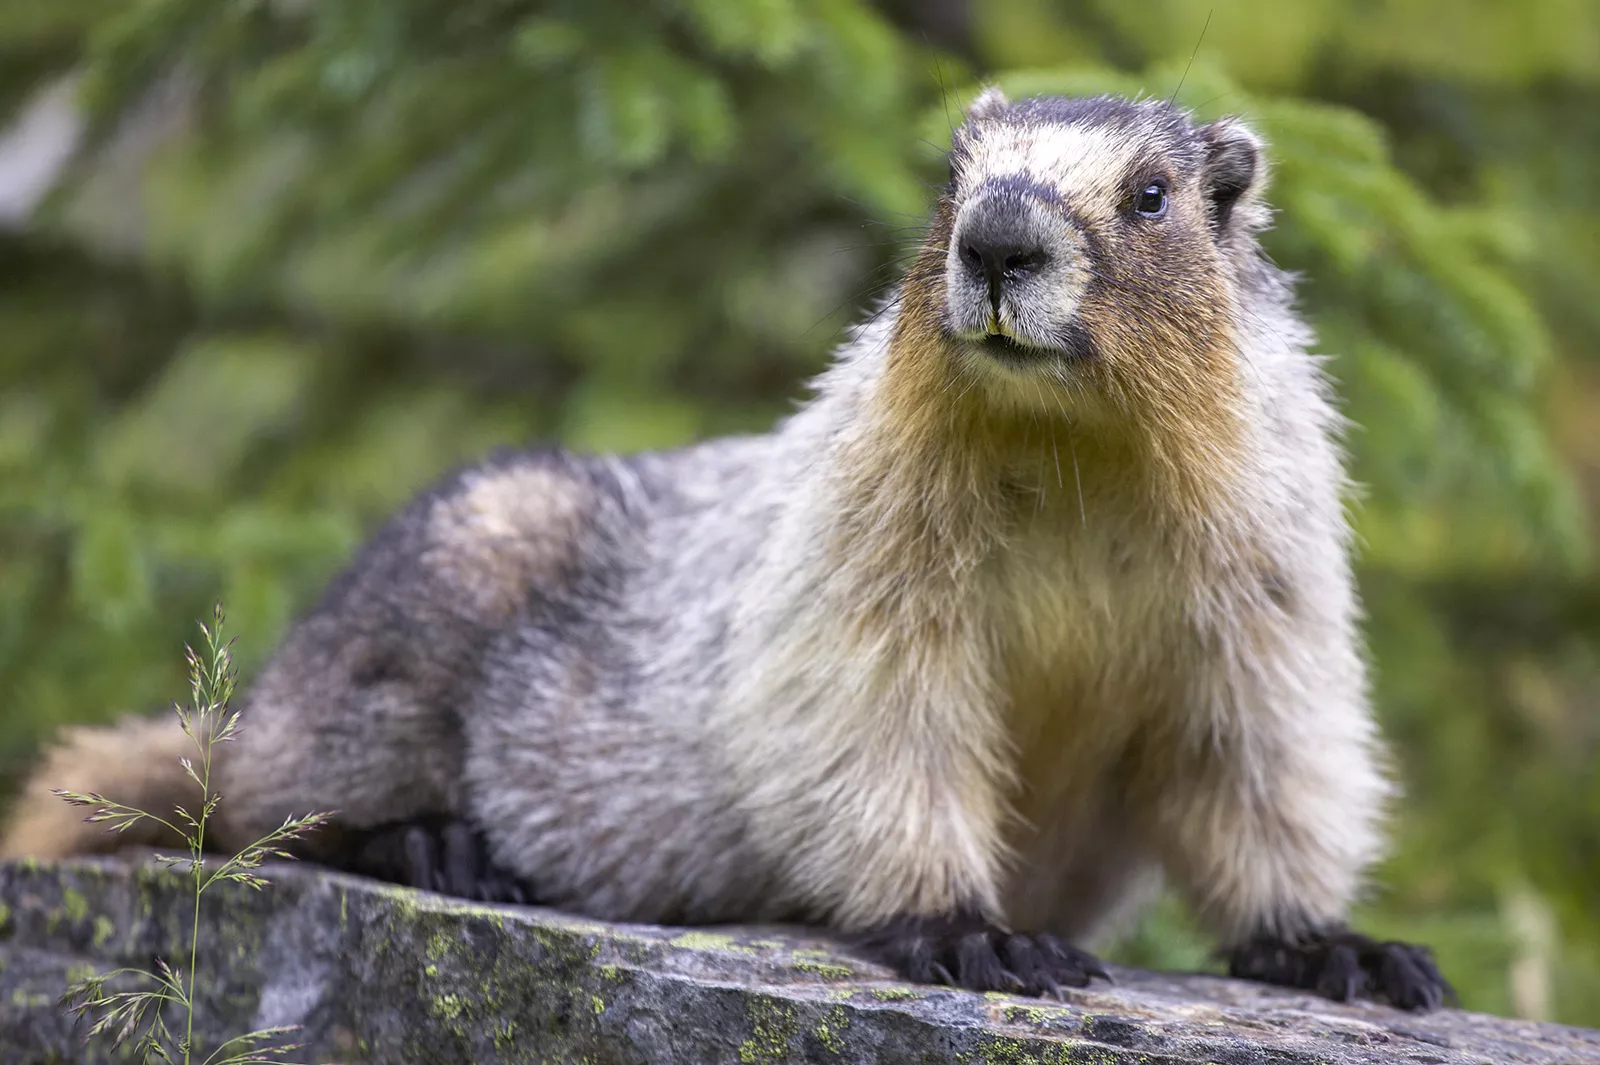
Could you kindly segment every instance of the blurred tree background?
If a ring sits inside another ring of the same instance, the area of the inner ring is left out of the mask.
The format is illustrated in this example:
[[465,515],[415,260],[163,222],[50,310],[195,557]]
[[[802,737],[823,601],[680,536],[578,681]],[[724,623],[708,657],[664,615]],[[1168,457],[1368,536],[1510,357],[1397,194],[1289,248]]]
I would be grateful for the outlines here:
[[[248,671],[376,520],[446,467],[500,444],[554,438],[578,448],[631,450],[770,425],[905,256],[939,179],[948,117],[981,79],[1028,91],[1171,93],[1201,115],[1247,115],[1273,142],[1274,258],[1305,275],[1301,292],[1353,419],[1364,584],[1381,713],[1409,793],[1396,822],[1398,846],[1361,918],[1372,929],[1433,943],[1469,1007],[1600,1026],[1600,588],[1591,561],[1600,485],[1600,6],[1589,0],[1344,0],[1114,3],[1109,0],[585,0],[0,0],[0,322],[0,795],[55,726],[163,704],[182,692],[180,647],[217,597],[227,604]],[[1158,966],[1210,965],[1205,944],[1170,902],[1117,955]]]

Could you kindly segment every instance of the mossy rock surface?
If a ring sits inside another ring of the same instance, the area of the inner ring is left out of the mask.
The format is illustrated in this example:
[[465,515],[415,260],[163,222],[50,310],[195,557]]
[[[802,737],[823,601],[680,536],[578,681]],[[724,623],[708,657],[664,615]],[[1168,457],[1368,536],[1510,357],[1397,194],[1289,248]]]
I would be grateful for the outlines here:
[[[755,1063],[784,1061],[915,1063],[1305,1063],[1404,1062],[1424,1064],[1600,1062],[1600,1032],[1451,1011],[1415,1016],[1378,1006],[1343,1006],[1216,977],[1116,971],[1117,986],[1073,993],[1068,1004],[911,986],[823,939],[772,929],[681,929],[605,924],[532,908],[485,908],[294,865],[269,869],[273,884],[259,894],[229,883],[206,895],[200,954],[200,1059],[220,1040],[263,1025],[300,1025],[300,1061],[360,1063]],[[117,1060],[99,1045],[90,1049],[56,1002],[69,979],[91,971],[187,959],[188,881],[168,869],[125,859],[68,863],[0,865],[0,1061],[16,1065]]]

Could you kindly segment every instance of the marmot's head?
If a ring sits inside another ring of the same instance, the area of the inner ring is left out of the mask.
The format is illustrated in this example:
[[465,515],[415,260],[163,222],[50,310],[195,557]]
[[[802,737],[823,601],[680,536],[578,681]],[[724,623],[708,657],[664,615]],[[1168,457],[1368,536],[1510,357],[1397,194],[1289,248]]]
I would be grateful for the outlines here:
[[1080,398],[1097,385],[1125,400],[1168,396],[1190,384],[1217,383],[1236,369],[1232,322],[1242,299],[1240,271],[1257,269],[1253,238],[1266,213],[1256,198],[1265,171],[1258,138],[1234,119],[1199,126],[1162,100],[1040,97],[1012,103],[993,88],[977,99],[953,137],[950,182],[936,212],[932,238],[908,280],[908,292],[922,303],[924,329],[936,327],[963,366],[1022,403],[1046,386],[1064,385]]

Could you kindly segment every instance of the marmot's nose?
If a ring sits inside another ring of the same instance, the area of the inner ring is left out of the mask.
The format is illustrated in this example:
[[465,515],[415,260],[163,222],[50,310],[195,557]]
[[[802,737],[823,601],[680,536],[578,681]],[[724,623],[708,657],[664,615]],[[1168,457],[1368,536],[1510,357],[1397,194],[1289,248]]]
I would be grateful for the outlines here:
[[988,306],[987,325],[991,330],[1015,316],[1017,308],[1006,311],[1007,300],[1025,295],[1020,289],[1031,288],[1030,279],[1049,274],[1057,260],[1071,253],[1060,212],[1052,210],[1047,191],[1016,179],[996,180],[982,184],[958,213],[949,253],[955,298],[970,309],[962,312],[967,328],[976,331],[985,324],[970,318],[980,312],[975,298],[982,291]]
[[1036,272],[1049,262],[1049,254],[1036,242],[1004,238],[996,239],[982,233],[968,233],[961,242],[960,255],[963,262],[976,279],[985,281],[992,294],[996,293],[1006,282],[1013,282]]

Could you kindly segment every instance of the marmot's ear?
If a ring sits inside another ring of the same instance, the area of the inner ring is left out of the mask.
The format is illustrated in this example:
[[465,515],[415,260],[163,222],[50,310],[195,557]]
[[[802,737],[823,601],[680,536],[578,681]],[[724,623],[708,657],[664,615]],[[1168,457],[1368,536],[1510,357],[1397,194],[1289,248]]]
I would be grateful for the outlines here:
[[1264,141],[1238,119],[1224,118],[1201,127],[1199,131],[1205,144],[1204,185],[1214,228],[1220,234],[1227,228],[1237,206],[1254,198],[1265,178]]
[[989,86],[973,100],[966,110],[965,121],[969,122],[982,120],[994,117],[1010,106],[1010,101],[998,86]]

